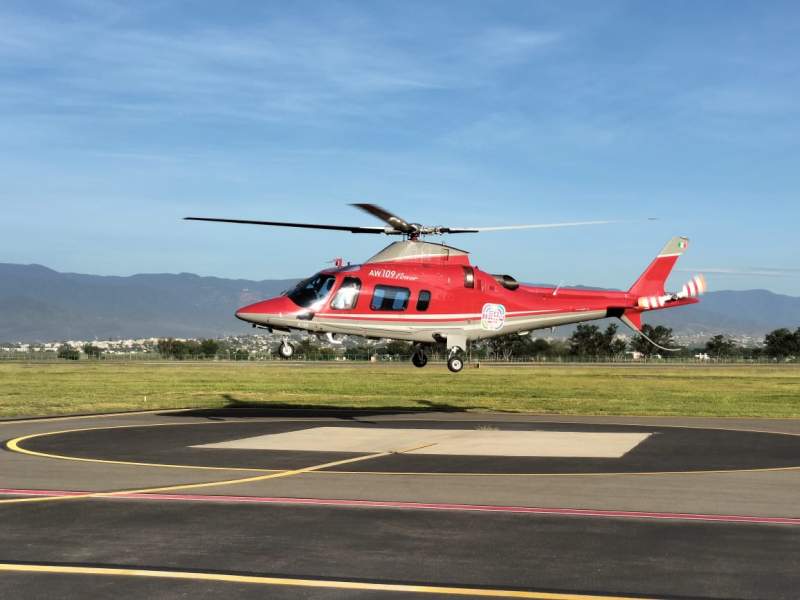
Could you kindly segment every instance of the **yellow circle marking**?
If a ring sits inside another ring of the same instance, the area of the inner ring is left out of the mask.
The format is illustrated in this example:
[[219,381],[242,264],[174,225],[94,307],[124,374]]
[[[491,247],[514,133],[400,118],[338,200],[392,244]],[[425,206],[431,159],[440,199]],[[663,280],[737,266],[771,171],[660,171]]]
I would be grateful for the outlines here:
[[374,583],[343,580],[325,580],[226,574],[222,573],[194,572],[133,568],[116,568],[4,563],[0,563],[0,572],[41,573],[56,574],[155,578],[179,580],[206,581],[273,586],[284,586],[384,592],[403,592],[407,593],[499,598],[520,598],[542,600],[637,600],[629,597],[529,591],[425,585]]
[[[39,452],[23,448],[20,444],[24,441],[40,437],[76,432],[127,428],[227,424],[262,422],[312,422],[322,420],[317,418],[281,418],[241,421],[213,421],[182,423],[133,424],[127,425],[90,427],[33,434],[19,437],[6,442],[7,449],[20,453],[45,458],[107,464],[118,464],[136,466],[229,471],[270,472],[285,472],[280,469],[266,469],[238,467],[222,467],[166,464],[86,458]],[[461,477],[570,477],[682,475],[788,471],[800,471],[799,466],[733,469],[671,471],[621,472],[547,473],[496,473],[421,472],[365,471],[312,471],[326,475],[370,475],[393,476],[438,476]],[[608,422],[595,424],[578,421],[532,421],[533,424],[605,425],[609,426],[652,427],[743,432],[800,437],[800,433],[778,432],[763,430],[710,427],[691,425],[674,425]],[[432,421],[435,419],[422,419],[396,419],[396,421]],[[463,420],[458,422],[477,422],[484,423],[484,420]]]

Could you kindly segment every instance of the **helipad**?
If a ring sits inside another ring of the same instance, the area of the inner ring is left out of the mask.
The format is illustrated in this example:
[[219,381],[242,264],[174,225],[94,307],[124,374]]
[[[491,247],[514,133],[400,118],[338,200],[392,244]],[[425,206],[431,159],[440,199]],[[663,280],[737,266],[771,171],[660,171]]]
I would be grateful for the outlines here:
[[322,426],[281,433],[262,435],[217,443],[194,446],[200,448],[254,450],[313,451],[367,453],[382,452],[402,452],[406,454],[579,458],[620,458],[652,435],[645,432],[600,432],[476,429],[443,429],[403,428],[332,427]]
[[[311,595],[320,600],[347,597],[402,598],[478,597],[599,600],[609,598],[796,598],[800,525],[797,503],[800,468],[800,423],[795,420],[681,419],[670,417],[563,417],[493,413],[295,410],[229,408],[0,423],[5,449],[0,454],[0,515],[4,548],[0,563],[0,597],[107,597],[112,587],[126,597],[248,597],[293,598]],[[723,576],[709,578],[708,556]]]

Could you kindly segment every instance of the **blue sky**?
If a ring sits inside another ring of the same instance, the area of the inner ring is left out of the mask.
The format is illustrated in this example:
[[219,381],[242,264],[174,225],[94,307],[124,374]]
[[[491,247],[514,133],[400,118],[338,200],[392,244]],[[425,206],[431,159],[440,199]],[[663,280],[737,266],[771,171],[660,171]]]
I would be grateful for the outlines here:
[[[376,202],[413,221],[456,226],[658,217],[659,221],[573,229],[451,236],[450,243],[470,249],[477,266],[524,280],[627,287],[668,238],[680,233],[694,242],[680,267],[706,271],[712,289],[764,288],[800,296],[800,201],[800,4],[793,2],[298,2],[206,3],[68,1],[64,2],[4,2],[0,10],[0,206],[0,262],[40,263],[59,270],[124,275],[139,272],[186,272],[253,279],[304,276],[338,255],[358,262],[390,241],[385,237],[182,222],[189,215],[367,225],[378,224],[346,205],[351,202]],[[671,282],[678,287],[691,273],[678,273]]]

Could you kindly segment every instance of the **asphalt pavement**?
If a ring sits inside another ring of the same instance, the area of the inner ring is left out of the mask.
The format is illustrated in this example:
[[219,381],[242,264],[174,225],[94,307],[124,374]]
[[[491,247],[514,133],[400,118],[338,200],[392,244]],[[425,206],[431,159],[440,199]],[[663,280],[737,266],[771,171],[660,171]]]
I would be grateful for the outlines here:
[[[393,598],[496,597],[563,598],[651,597],[664,598],[797,598],[800,580],[800,422],[789,420],[642,418],[564,418],[514,414],[270,411],[172,411],[122,415],[0,423],[0,560],[0,597],[28,598],[147,597]],[[310,450],[244,450],[195,446],[320,427],[368,428],[371,432],[396,429],[558,432],[646,432],[644,440],[619,458],[422,455],[401,451],[365,453]]]

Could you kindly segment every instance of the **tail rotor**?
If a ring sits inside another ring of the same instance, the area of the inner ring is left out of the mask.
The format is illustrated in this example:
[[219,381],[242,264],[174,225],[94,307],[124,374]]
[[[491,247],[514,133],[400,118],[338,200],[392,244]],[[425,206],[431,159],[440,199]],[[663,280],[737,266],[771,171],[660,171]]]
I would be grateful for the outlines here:
[[701,274],[696,275],[682,287],[681,291],[676,294],[677,298],[679,299],[696,297],[702,295],[707,289],[705,277]]

